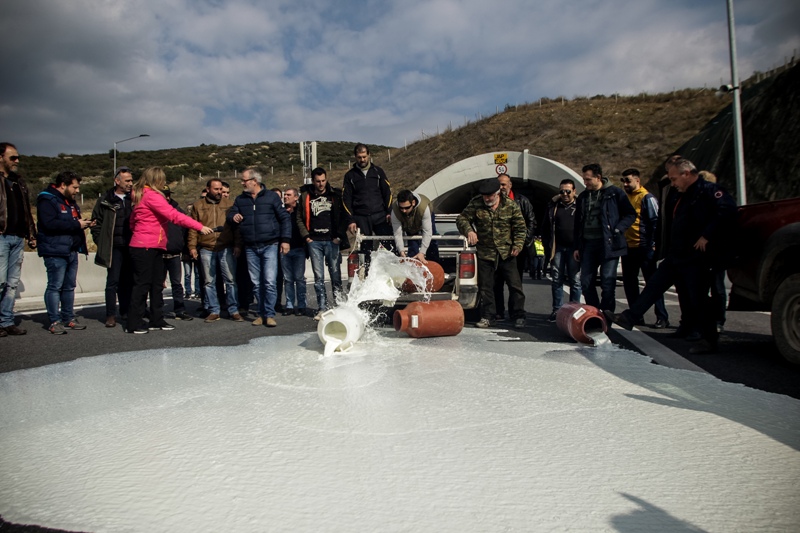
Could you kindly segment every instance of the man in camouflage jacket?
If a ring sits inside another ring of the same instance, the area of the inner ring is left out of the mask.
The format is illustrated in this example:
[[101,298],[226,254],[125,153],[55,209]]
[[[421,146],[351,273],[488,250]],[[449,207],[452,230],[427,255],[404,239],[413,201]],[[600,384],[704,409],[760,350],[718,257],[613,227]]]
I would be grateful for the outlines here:
[[480,197],[473,198],[457,219],[457,226],[460,233],[467,237],[469,245],[476,247],[478,259],[478,281],[481,300],[481,319],[476,325],[480,328],[487,328],[494,325],[496,310],[494,287],[495,276],[501,276],[508,285],[510,293],[509,304],[509,315],[515,322],[515,327],[525,327],[525,298],[519,273],[516,258],[524,247],[527,229],[523,215],[517,203],[500,194],[500,183],[493,178],[482,181],[478,190]]

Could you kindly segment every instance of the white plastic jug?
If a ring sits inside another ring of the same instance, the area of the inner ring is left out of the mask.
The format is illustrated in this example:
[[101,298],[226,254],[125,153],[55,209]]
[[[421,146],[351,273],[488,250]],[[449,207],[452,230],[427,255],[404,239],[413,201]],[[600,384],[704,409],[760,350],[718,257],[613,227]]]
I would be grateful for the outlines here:
[[321,315],[317,330],[318,337],[325,346],[324,355],[327,357],[336,351],[341,352],[347,352],[360,339],[364,332],[365,326],[364,319],[356,309],[345,307],[336,307],[325,312]]

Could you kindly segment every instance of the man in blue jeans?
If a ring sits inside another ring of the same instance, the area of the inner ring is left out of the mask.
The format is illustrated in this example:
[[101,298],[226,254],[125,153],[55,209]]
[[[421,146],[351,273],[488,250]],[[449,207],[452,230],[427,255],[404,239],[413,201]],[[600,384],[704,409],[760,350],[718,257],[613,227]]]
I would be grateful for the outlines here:
[[[618,187],[612,185],[603,176],[600,164],[590,164],[582,168],[585,191],[578,196],[576,213],[574,247],[574,259],[580,262],[582,292],[586,303],[599,309],[613,312],[615,308],[616,275],[619,258],[627,253],[626,231],[636,219],[636,213],[624,191]],[[594,281],[600,269],[601,296],[599,299]]]
[[16,147],[10,143],[2,142],[0,146],[0,338],[12,335],[24,335],[26,331],[15,324],[14,309],[17,287],[21,276],[25,239],[32,249],[36,248],[36,227],[32,216],[27,185],[23,179],[16,173],[20,158]]
[[552,198],[548,205],[542,228],[542,238],[544,247],[551,260],[552,302],[552,312],[548,318],[549,322],[555,322],[558,310],[563,306],[563,284],[568,284],[570,288],[570,302],[581,302],[580,265],[573,255],[575,216],[577,205],[575,199],[575,183],[572,179],[566,178],[561,181],[559,188],[559,194]]
[[334,297],[342,292],[341,270],[340,265],[341,259],[340,250],[347,247],[346,228],[349,223],[349,218],[343,206],[341,192],[329,184],[325,170],[321,168],[317,168],[312,171],[312,183],[310,187],[304,187],[296,212],[295,223],[308,247],[314,276],[314,286],[317,300],[318,312],[314,319],[319,320],[321,313],[329,308],[325,284],[325,264],[328,268]]
[[227,220],[238,225],[244,247],[249,272],[259,309],[259,315],[252,325],[278,326],[275,320],[275,308],[277,297],[278,252],[285,254],[289,252],[289,242],[291,238],[291,217],[283,206],[279,197],[263,185],[263,173],[255,168],[248,168],[241,175],[243,193],[236,198],[227,215]]
[[38,238],[38,255],[44,258],[47,274],[47,285],[44,296],[45,305],[50,323],[49,332],[60,335],[67,333],[66,329],[82,330],[87,328],[78,321],[74,313],[74,293],[77,283],[78,261],[78,253],[89,255],[86,243],[85,230],[95,224],[91,221],[82,219],[75,197],[79,193],[81,178],[73,172],[67,171],[57,175],[54,182],[37,196]]
[[[281,256],[281,267],[284,279],[284,286],[286,298],[286,303],[283,309],[283,316],[295,315],[303,317],[306,313],[306,284],[305,277],[306,255],[305,241],[296,223],[292,223],[292,233],[289,252]],[[299,198],[299,192],[296,188],[292,187],[286,189],[283,193],[283,202],[285,208],[292,218],[292,222],[295,222],[295,215]]]

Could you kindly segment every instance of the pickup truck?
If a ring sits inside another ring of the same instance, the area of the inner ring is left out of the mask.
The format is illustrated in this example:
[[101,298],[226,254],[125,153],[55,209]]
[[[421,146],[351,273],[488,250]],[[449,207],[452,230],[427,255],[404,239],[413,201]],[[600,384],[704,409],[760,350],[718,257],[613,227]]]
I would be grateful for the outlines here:
[[728,276],[732,284],[729,310],[758,309],[771,311],[771,330],[778,349],[782,356],[791,363],[800,365],[800,198],[750,204],[739,208],[740,241],[742,248],[741,256],[734,266],[728,269]]
[[[479,296],[477,276],[477,257],[475,248],[468,245],[465,237],[459,234],[456,225],[457,214],[436,214],[435,222],[438,235],[431,237],[438,242],[440,258],[439,263],[444,270],[445,282],[441,289],[431,295],[431,300],[457,300],[465,311],[477,310],[479,303]],[[351,283],[355,276],[363,274],[364,254],[358,253],[362,241],[393,241],[392,237],[358,235],[352,253],[348,256],[347,265],[348,278]],[[424,296],[418,292],[404,292],[394,303],[393,308],[403,308],[409,303],[422,300]],[[405,242],[412,239],[418,240],[422,237],[404,237]]]

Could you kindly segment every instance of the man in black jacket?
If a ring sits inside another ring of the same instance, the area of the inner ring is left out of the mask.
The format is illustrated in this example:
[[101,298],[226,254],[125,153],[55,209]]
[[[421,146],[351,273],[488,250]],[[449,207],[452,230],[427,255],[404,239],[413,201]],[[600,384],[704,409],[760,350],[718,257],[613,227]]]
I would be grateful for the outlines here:
[[16,148],[12,143],[2,142],[0,146],[0,337],[11,335],[24,335],[27,331],[15,325],[14,307],[17,289],[21,274],[26,238],[31,249],[36,248],[36,229],[31,210],[28,191],[25,181],[16,173],[20,158]]
[[629,330],[641,319],[645,311],[673,284],[685,305],[682,309],[682,327],[694,328],[701,333],[702,340],[689,351],[694,354],[716,353],[718,337],[714,313],[709,294],[715,268],[723,266],[734,246],[731,240],[735,235],[737,211],[733,198],[715,183],[710,183],[701,178],[694,164],[687,159],[679,158],[667,163],[668,174],[672,187],[667,197],[663,220],[664,228],[662,246],[664,259],[647,282],[643,292],[630,309],[618,314],[605,313],[608,319]]
[[132,170],[124,165],[116,170],[113,188],[108,190],[102,198],[95,205],[91,217],[96,223],[91,229],[91,235],[97,247],[95,258],[95,264],[108,268],[105,290],[106,318],[105,327],[116,327],[116,306],[118,298],[120,314],[124,317],[128,311],[132,286],[132,266],[128,248],[131,236],[129,221],[132,208],[130,194],[133,184]]
[[[193,318],[185,312],[185,296],[183,284],[181,256],[186,244],[186,234],[188,230],[176,224],[169,223],[167,230],[167,246],[163,255],[165,280],[169,276],[173,301],[173,309],[176,319],[190,322]],[[166,185],[162,190],[169,204],[178,211],[185,214],[183,210],[175,200],[171,198],[171,189]]]
[[573,256],[575,215],[577,205],[575,199],[575,182],[567,177],[560,182],[559,194],[551,199],[545,215],[542,230],[542,238],[546,253],[551,259],[552,305],[552,312],[547,321],[554,322],[558,311],[563,306],[563,286],[566,282],[570,288],[570,302],[580,302],[581,295],[580,266]]
[[[390,184],[383,170],[371,162],[369,149],[366,145],[359,143],[354,147],[355,165],[344,175],[342,199],[345,209],[352,220],[348,227],[349,231],[355,233],[358,228],[363,235],[392,235],[392,229],[390,220],[392,199]],[[372,249],[371,243],[365,243],[361,250],[368,251]],[[386,247],[392,247],[388,240]]]
[[[580,262],[582,292],[586,303],[602,310],[614,311],[616,303],[615,295],[617,267],[620,257],[627,253],[626,231],[636,219],[636,212],[623,190],[608,183],[608,179],[603,177],[600,165],[591,164],[583,167],[583,178],[586,189],[578,196],[577,203],[574,246],[574,258]],[[600,269],[601,296],[599,299],[594,281]]]

